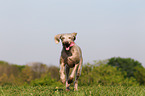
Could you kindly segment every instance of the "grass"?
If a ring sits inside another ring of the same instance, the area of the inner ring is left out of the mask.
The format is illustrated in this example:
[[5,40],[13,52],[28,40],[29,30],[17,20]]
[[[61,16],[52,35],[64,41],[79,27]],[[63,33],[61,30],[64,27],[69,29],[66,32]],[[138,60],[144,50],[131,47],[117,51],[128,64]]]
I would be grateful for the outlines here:
[[55,87],[43,86],[38,86],[34,87],[30,86],[3,86],[5,87],[0,87],[0,96],[145,96],[145,87],[141,86],[140,87],[136,87],[130,86],[132,87],[116,86],[96,86],[90,87],[92,86],[87,86],[79,87],[79,91],[76,91],[78,92],[72,90],[68,92],[67,91],[66,92],[64,87],[58,87],[60,88]]

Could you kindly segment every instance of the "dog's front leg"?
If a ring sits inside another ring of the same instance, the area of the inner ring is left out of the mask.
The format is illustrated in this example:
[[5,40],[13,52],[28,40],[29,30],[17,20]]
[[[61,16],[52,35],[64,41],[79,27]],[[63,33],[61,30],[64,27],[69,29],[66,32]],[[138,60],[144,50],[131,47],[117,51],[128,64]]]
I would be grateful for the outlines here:
[[74,91],[77,91],[78,89],[78,81],[79,77],[81,74],[82,67],[83,59],[81,57],[80,63],[77,70],[76,71],[76,75],[74,85]]
[[75,65],[69,78],[68,82],[69,84],[73,82],[74,76],[77,68],[79,64],[75,64]]
[[69,91],[70,89],[69,90],[70,84],[68,83],[69,73],[70,69],[66,63],[65,67],[66,79],[66,90]]
[[80,60],[79,66],[76,72],[76,78],[78,79],[81,74],[82,67],[83,59],[82,57]]
[[60,76],[60,78],[63,84],[65,83],[65,76],[64,72],[65,68],[65,63],[61,62],[60,67],[60,72],[59,70]]

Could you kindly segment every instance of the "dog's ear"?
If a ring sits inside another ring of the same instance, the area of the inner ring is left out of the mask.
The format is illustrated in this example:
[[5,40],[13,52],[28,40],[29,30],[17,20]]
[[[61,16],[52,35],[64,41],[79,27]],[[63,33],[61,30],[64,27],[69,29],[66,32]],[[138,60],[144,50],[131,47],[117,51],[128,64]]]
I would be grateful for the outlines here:
[[73,33],[72,34],[74,38],[75,41],[76,39],[76,37],[77,33],[75,32]]
[[54,39],[55,39],[55,43],[58,44],[60,41],[60,37],[61,39],[62,34],[57,34],[59,35],[56,35]]

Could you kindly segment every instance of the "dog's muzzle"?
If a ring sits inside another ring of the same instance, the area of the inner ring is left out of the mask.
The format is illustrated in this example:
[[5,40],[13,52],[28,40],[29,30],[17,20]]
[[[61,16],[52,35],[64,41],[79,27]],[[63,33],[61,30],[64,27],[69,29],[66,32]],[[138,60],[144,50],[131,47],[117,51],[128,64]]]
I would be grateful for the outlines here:
[[63,45],[67,51],[70,50],[71,47],[74,46],[75,43],[73,42],[64,42]]

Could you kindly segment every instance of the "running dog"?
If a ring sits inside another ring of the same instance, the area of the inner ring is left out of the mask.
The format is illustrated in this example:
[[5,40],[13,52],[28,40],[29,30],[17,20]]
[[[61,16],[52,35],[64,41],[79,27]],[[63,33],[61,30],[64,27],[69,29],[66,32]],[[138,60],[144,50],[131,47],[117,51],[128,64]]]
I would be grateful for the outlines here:
[[[74,41],[76,40],[76,37],[77,33],[73,32],[75,33],[60,34],[56,35],[55,38],[55,42],[57,45],[60,41],[61,40],[63,46],[60,59],[60,69],[59,74],[60,72],[60,78],[62,82],[62,83],[66,83],[66,90],[68,91],[70,90],[69,86],[70,88],[70,85],[73,81],[75,75],[74,88],[75,91],[78,90],[78,80],[81,74],[82,65],[83,61],[81,48],[77,45],[76,44]],[[69,72],[70,68],[73,68],[71,75],[69,77]],[[66,77],[65,75],[66,73]]]

